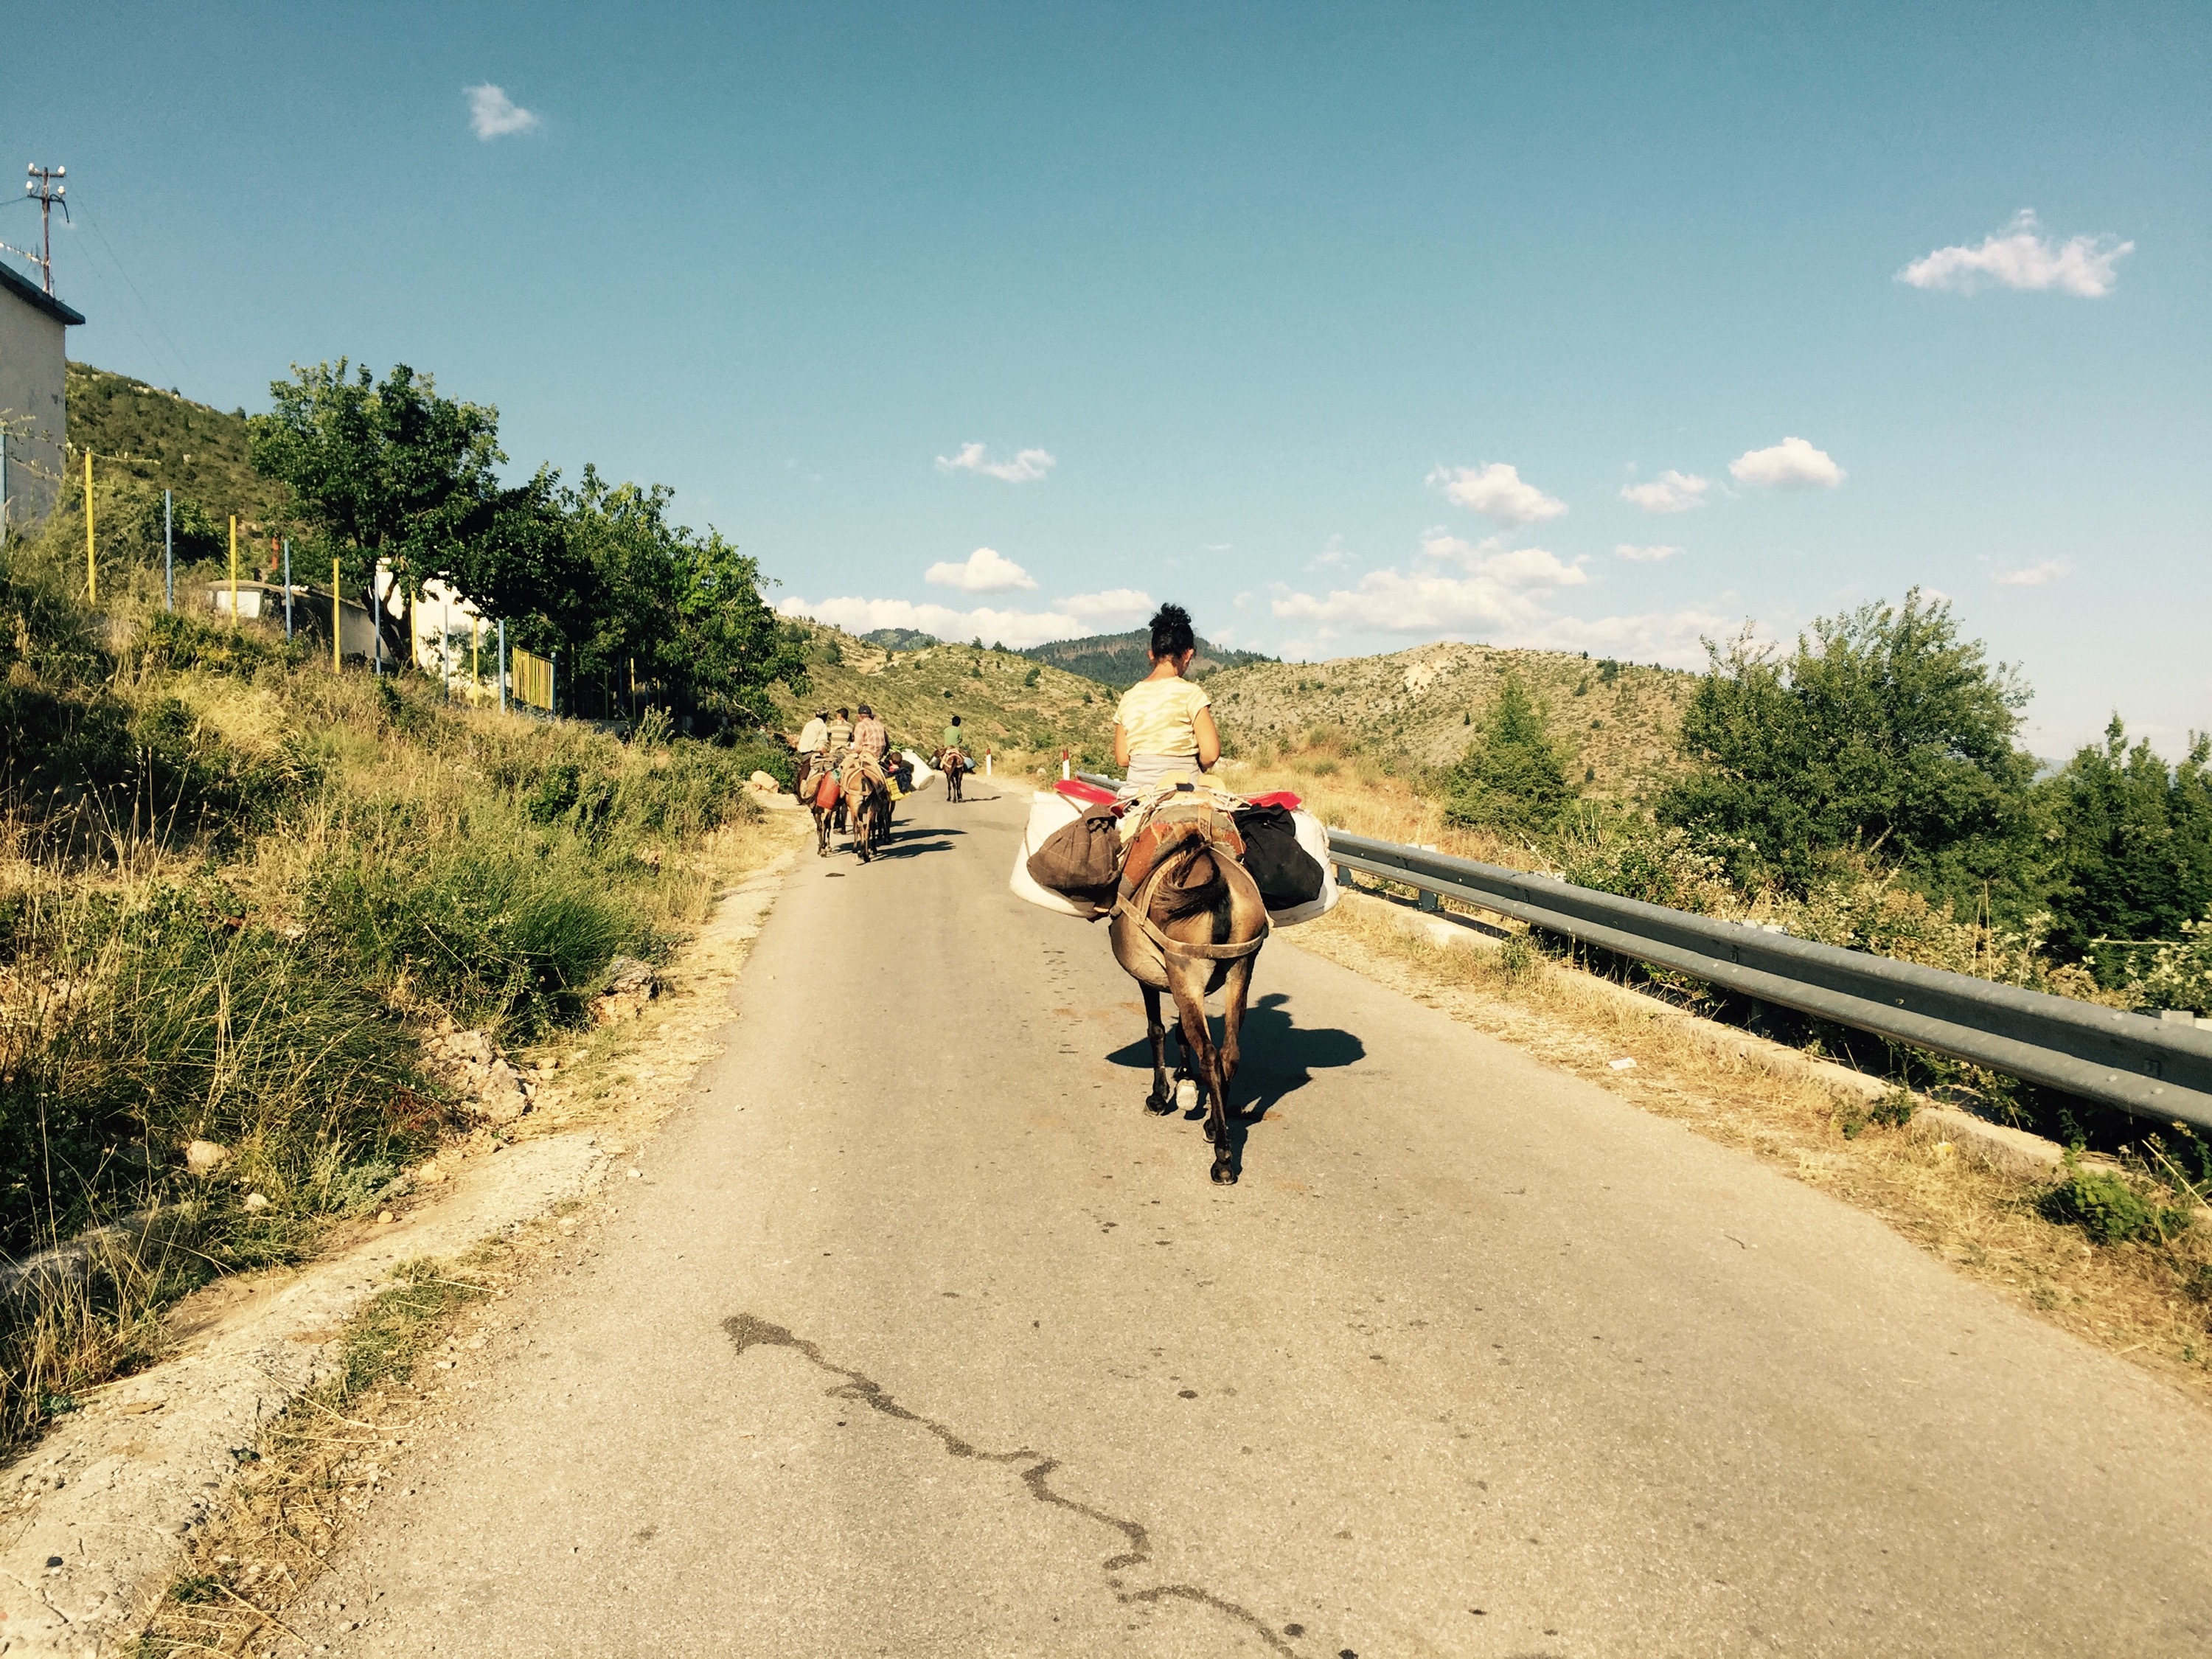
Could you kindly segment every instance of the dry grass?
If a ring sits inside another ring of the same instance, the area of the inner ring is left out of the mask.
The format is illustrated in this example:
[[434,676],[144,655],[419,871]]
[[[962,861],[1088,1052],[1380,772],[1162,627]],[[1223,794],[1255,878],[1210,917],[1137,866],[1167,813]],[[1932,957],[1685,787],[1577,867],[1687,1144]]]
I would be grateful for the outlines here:
[[[2036,1315],[2212,1399],[2212,1340],[2199,1288],[2212,1278],[2212,1241],[2201,1224],[2167,1245],[2091,1244],[2079,1230],[2045,1219],[2039,1206],[2048,1186],[1990,1170],[1928,1135],[1865,1126],[1859,1102],[1808,1070],[1778,1067],[1753,1041],[1544,957],[1516,933],[1494,945],[1471,933],[1442,945],[1416,913],[1385,899],[1351,894],[1330,916],[1297,929],[1296,942],[1659,1115],[1674,1119],[1878,1217],[1904,1236]],[[1633,1069],[1613,1070],[1609,1061],[1633,1058]]]
[[[496,1330],[507,1310],[500,1306],[542,1269],[573,1252],[593,1206],[564,1203],[514,1233],[486,1243],[460,1263],[415,1262],[346,1329],[343,1366],[327,1385],[301,1398],[263,1439],[211,1522],[193,1541],[136,1646],[143,1659],[191,1653],[266,1655],[299,1650],[284,1613],[320,1581],[325,1560],[346,1528],[393,1486],[404,1487],[409,1452],[440,1423],[461,1363]],[[728,994],[747,956],[751,930],[714,917],[672,958],[653,1010],[641,1021],[556,1036],[527,1057],[541,1084],[538,1106],[514,1127],[517,1139],[595,1127],[613,1157],[645,1137],[675,1105],[681,1084],[718,1049],[713,1036],[729,1022]],[[728,826],[708,838],[696,856],[720,889],[761,872],[805,837],[808,822],[795,811]],[[452,1146],[417,1177],[433,1189],[471,1147]]]
[[139,1656],[264,1654],[305,1645],[283,1620],[283,1611],[317,1582],[343,1526],[372,1502],[441,1398],[436,1382],[462,1343],[479,1340],[465,1322],[484,1324],[517,1274],[559,1235],[556,1217],[477,1254],[461,1264],[416,1261],[346,1331],[343,1365],[330,1382],[300,1399],[251,1454],[218,1511],[195,1542],[132,1649]]

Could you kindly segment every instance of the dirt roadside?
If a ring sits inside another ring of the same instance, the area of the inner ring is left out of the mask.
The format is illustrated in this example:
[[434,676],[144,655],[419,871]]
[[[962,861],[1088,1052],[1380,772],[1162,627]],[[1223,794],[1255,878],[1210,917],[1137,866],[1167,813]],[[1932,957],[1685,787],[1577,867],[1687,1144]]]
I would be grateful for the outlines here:
[[0,1656],[92,1659],[135,1636],[173,1578],[184,1553],[216,1513],[226,1489],[287,1408],[340,1364],[346,1329],[414,1261],[452,1259],[519,1233],[626,1172],[623,1157],[673,1109],[729,1019],[729,994],[796,853],[805,817],[787,801],[769,819],[780,854],[734,884],[664,974],[664,990],[634,1019],[599,1030],[538,1067],[536,1104],[507,1143],[482,1131],[441,1150],[380,1218],[347,1224],[306,1267],[226,1279],[188,1299],[171,1316],[174,1348],[162,1362],[94,1392],[0,1477]]

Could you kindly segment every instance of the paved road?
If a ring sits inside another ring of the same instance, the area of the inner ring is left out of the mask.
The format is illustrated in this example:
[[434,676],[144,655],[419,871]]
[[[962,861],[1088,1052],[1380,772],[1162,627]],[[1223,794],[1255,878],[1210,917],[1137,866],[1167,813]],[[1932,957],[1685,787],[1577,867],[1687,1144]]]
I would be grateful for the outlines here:
[[348,1609],[307,1629],[345,1655],[1127,1655],[2162,1654],[2212,1646],[2212,1419],[2142,1375],[2011,1310],[1858,1213],[1279,941],[1261,958],[1243,1097],[1264,1103],[1237,1188],[1213,1188],[1197,1125],[1142,1114],[1141,1017],[1098,932],[1019,904],[1003,888],[1022,799],[947,806],[933,793],[909,804],[900,843],[873,867],[804,859],[746,969],[732,1044],[648,1155],[586,1264],[517,1304],[519,1329],[495,1347],[447,1454],[405,1474],[418,1494],[384,1504],[336,1564]]

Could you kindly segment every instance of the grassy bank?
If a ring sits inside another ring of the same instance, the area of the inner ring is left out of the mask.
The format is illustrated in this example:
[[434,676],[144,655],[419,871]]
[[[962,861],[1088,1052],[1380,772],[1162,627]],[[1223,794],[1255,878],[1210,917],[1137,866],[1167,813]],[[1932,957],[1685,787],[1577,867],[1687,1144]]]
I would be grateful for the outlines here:
[[429,678],[334,674],[270,634],[150,613],[126,591],[98,615],[76,600],[65,566],[19,544],[0,562],[9,809],[0,854],[0,1245],[18,1265],[0,1308],[0,1440],[20,1441],[86,1388],[152,1352],[163,1306],[211,1274],[299,1257],[329,1221],[370,1208],[382,1187],[456,1123],[461,1109],[422,1065],[422,1038],[450,1022],[518,1045],[582,1022],[617,954],[659,958],[708,908],[718,885],[717,833],[759,813],[743,786],[771,751],[641,735],[637,741],[448,702]]

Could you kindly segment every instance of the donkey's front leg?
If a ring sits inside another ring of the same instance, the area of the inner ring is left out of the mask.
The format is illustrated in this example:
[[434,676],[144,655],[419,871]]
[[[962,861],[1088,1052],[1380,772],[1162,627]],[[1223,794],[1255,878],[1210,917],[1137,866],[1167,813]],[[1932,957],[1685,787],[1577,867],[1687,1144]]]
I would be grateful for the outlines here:
[[1161,991],[1148,985],[1142,987],[1154,1075],[1152,1089],[1146,1102],[1147,1110],[1156,1115],[1165,1115],[1174,1109],[1173,1093],[1166,1075],[1164,1059],[1165,1029],[1161,1018]]

